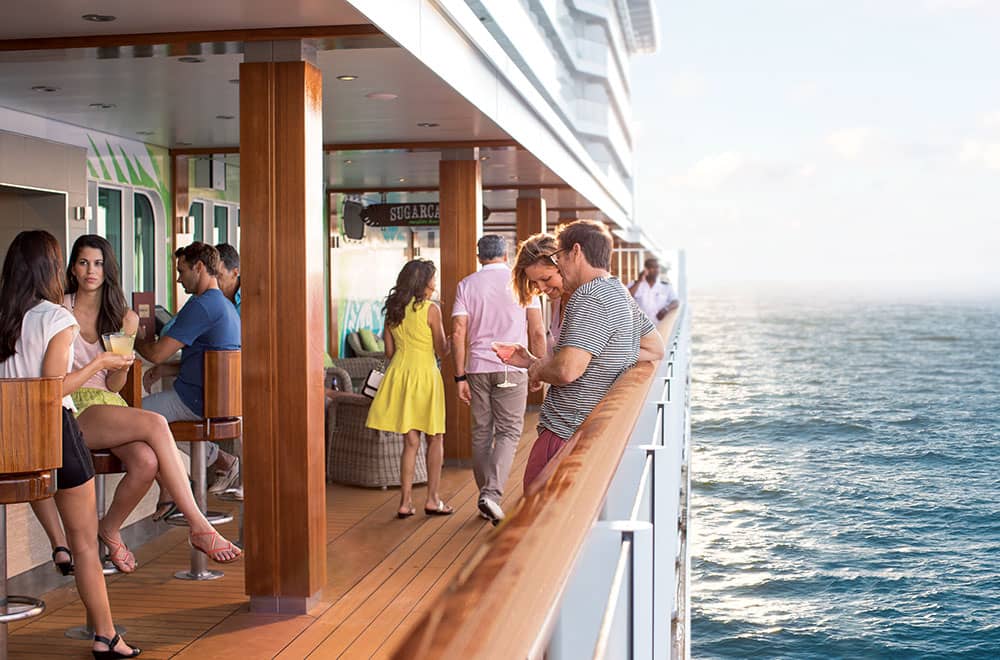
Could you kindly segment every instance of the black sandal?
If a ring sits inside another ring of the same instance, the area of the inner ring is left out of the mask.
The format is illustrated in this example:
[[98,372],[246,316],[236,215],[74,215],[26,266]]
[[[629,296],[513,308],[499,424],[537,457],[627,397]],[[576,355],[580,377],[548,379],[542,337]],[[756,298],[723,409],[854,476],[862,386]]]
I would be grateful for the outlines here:
[[[68,576],[74,574],[74,567],[73,556],[71,550],[64,546],[57,546],[53,548],[52,555],[52,560],[57,570],[64,576]],[[61,552],[66,554],[70,557],[68,561],[60,562],[56,562],[56,555]]]
[[159,501],[156,508],[150,519],[155,522],[165,519],[174,514],[180,512],[174,501]]
[[95,660],[129,658],[138,657],[141,653],[141,649],[130,646],[131,654],[122,654],[115,650],[115,647],[121,640],[120,634],[116,634],[113,639],[109,640],[102,636],[94,634],[94,641],[108,646],[108,650],[104,651],[92,650]]

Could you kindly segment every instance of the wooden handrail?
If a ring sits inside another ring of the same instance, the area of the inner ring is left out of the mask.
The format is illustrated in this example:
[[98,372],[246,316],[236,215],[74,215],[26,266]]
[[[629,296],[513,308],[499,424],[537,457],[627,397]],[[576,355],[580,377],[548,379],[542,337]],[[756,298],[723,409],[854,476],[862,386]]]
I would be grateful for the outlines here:
[[[565,446],[547,466],[498,529],[492,534],[394,653],[395,658],[431,657],[482,658],[542,658],[555,620],[554,615],[578,555],[602,508],[609,488],[656,373],[656,363],[643,362],[622,375]],[[680,315],[678,307],[660,322],[658,330],[668,340]]]

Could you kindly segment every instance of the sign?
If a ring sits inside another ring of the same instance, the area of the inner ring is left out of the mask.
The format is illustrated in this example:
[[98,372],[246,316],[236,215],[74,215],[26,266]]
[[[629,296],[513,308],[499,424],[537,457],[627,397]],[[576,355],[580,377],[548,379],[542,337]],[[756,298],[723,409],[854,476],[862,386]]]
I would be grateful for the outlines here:
[[[411,203],[375,204],[364,207],[361,212],[361,219],[366,225],[374,227],[395,227],[436,226],[440,224],[439,215],[439,203],[435,202],[427,203]],[[483,210],[483,220],[489,217],[490,211],[484,205]]]

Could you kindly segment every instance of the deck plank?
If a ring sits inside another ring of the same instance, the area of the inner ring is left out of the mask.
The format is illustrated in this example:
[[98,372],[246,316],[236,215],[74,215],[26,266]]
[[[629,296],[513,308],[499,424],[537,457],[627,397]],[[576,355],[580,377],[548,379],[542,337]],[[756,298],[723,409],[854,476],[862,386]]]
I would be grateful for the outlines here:
[[[116,621],[128,628],[127,640],[143,648],[143,658],[218,658],[389,657],[395,647],[419,622],[434,599],[475,552],[492,528],[477,515],[477,492],[470,469],[448,467],[442,473],[441,496],[457,510],[452,517],[428,517],[419,512],[425,497],[425,486],[414,488],[415,517],[397,520],[398,489],[365,489],[332,484],[327,487],[328,581],[316,605],[306,616],[251,615],[244,587],[242,562],[223,567],[225,578],[208,582],[187,582],[174,579],[172,574],[188,565],[189,553],[185,528],[172,529],[136,551],[140,568],[135,574],[110,576],[107,583]],[[9,658],[90,658],[90,644],[65,638],[62,631],[84,621],[84,611],[72,583],[42,595],[48,606],[44,616],[10,625]],[[528,414],[503,505],[511,508],[521,496],[521,476],[534,435],[535,414]],[[239,533],[235,524],[226,524],[219,529],[232,539]],[[213,501],[212,509],[228,509],[231,505]]]

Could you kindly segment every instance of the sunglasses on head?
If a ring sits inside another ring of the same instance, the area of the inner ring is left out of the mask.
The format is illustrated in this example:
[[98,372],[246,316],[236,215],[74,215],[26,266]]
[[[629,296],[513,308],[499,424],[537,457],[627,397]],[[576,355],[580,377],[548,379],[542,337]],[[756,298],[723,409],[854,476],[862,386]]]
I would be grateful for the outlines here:
[[558,267],[558,260],[555,256],[559,254],[568,250],[566,249],[561,249],[549,254],[541,255],[549,260],[554,266]]

